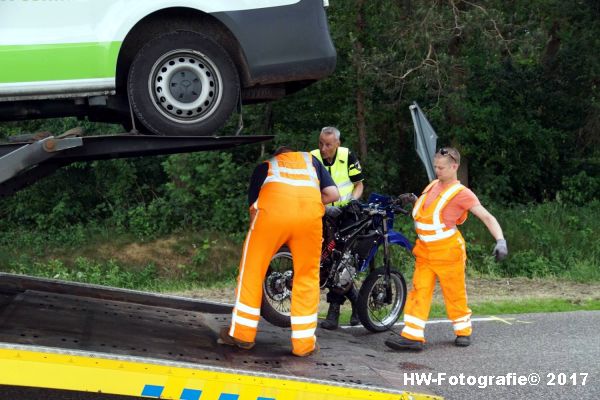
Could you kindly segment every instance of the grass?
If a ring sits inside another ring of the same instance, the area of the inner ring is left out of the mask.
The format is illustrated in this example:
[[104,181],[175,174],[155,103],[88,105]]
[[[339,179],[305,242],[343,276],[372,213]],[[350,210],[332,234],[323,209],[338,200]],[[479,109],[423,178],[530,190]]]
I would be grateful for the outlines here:
[[[470,306],[475,316],[485,316],[507,314],[542,313],[587,310],[600,310],[600,300],[596,299],[592,299],[579,301],[574,301],[566,299],[533,299],[523,298],[525,299],[508,300],[489,302],[475,303]],[[444,305],[437,303],[432,309],[432,317],[437,318],[446,317]]]
[[[593,299],[578,301],[563,299],[525,299],[507,300],[492,302],[485,302],[470,304],[474,317],[478,317],[516,314],[539,313],[561,312],[574,311],[585,311],[600,310],[600,299]],[[447,318],[445,310],[444,304],[440,302],[433,302],[429,318]],[[340,324],[349,324],[351,311],[349,308],[342,310],[340,317]],[[325,318],[326,314],[324,312],[320,317]]]

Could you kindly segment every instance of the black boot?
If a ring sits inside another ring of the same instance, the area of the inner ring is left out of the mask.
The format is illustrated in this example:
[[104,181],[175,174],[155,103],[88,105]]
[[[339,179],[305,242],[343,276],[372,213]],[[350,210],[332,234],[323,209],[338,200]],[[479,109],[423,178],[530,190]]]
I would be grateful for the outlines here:
[[466,347],[470,345],[471,344],[470,335],[468,336],[457,336],[455,340],[455,345],[461,347]]
[[340,313],[340,304],[334,303],[330,303],[326,319],[320,323],[321,328],[328,330],[334,330],[338,328],[338,324]]
[[352,312],[350,320],[350,325],[353,326],[360,324],[360,320],[358,316],[358,314],[356,308],[353,303],[352,308]]
[[352,312],[350,320],[350,325],[353,326],[360,324],[360,320],[358,316],[357,309],[357,305],[358,297],[359,293],[354,284],[347,294],[347,298],[350,300],[352,307]]
[[395,350],[404,351],[422,351],[424,346],[423,347],[423,342],[418,341],[409,339],[401,336],[394,336],[385,340],[385,345]]

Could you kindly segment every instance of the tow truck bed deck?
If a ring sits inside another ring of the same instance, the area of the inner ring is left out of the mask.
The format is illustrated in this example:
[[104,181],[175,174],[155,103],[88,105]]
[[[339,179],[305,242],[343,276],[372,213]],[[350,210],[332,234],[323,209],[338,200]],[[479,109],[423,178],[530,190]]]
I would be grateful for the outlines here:
[[[366,398],[408,398],[396,381],[388,379],[386,372],[393,367],[379,361],[376,350],[368,348],[347,333],[319,331],[320,353],[307,358],[297,358],[290,354],[289,330],[275,327],[261,321],[256,347],[249,351],[215,344],[219,329],[229,323],[231,306],[223,304],[151,294],[72,283],[65,284],[55,281],[0,273],[0,354],[4,351],[4,357],[0,357],[1,384],[14,386],[15,382],[6,381],[6,367],[1,367],[2,359],[30,360],[34,365],[44,357],[59,357],[53,363],[53,370],[63,356],[83,365],[91,359],[117,362],[129,366],[122,369],[135,371],[138,364],[195,370],[216,373],[233,374],[231,379],[273,379],[287,382],[288,390],[310,383],[333,390],[330,394],[340,398],[363,398],[343,395],[347,390],[370,393]],[[169,385],[178,387],[169,390],[179,393],[183,389],[196,390],[176,380],[164,381],[149,373],[143,385],[121,370],[122,387],[135,387],[124,392],[111,392],[118,394],[141,395],[150,387],[167,389]],[[29,386],[47,387],[46,378],[40,375],[40,379],[28,378]],[[289,398],[273,392],[273,397],[264,396],[248,397],[242,389],[238,394],[247,398]],[[410,393],[414,399],[431,397]],[[91,381],[84,388],[95,388]],[[74,294],[63,293],[74,288]],[[56,389],[66,388],[57,384]]]

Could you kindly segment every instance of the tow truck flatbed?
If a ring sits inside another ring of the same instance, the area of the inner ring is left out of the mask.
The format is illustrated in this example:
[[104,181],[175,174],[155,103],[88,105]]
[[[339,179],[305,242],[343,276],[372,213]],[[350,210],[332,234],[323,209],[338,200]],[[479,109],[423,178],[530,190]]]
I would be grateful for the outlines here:
[[261,322],[255,348],[247,351],[215,344],[219,329],[229,324],[231,305],[170,296],[0,273],[0,393],[18,393],[21,399],[36,388],[44,388],[44,398],[66,398],[50,396],[64,390],[85,393],[91,398],[108,399],[104,394],[189,400],[282,399],[304,398],[369,399],[430,399],[434,396],[404,392],[395,381],[386,377],[393,367],[377,359],[377,351],[367,347],[347,333],[319,331],[320,353],[307,358],[297,358],[290,354],[289,331]]

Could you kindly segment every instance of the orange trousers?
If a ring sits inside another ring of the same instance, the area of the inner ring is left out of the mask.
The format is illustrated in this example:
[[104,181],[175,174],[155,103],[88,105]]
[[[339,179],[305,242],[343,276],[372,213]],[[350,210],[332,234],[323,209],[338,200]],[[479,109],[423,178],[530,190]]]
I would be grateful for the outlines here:
[[262,190],[256,205],[257,213],[245,240],[242,257],[240,262],[236,298],[229,334],[237,339],[247,342],[254,342],[257,332],[262,296],[262,284],[271,259],[282,245],[287,244],[292,254],[294,272],[291,302],[292,352],[297,355],[303,355],[313,350],[316,342],[315,332],[317,324],[317,313],[320,294],[319,283],[319,271],[322,234],[322,218],[325,206],[313,195],[292,195],[283,188],[270,189],[265,196]]
[[467,305],[467,299],[465,279],[465,264],[466,260],[465,243],[459,231],[451,237],[437,242],[426,243],[418,239],[413,252],[416,258],[413,280],[413,286],[408,296],[404,312],[404,326],[401,335],[409,339],[425,342],[424,329],[430,310],[436,279],[438,279],[440,284],[448,317],[452,322],[454,331],[457,336],[468,336],[472,333],[471,320],[471,311]]

